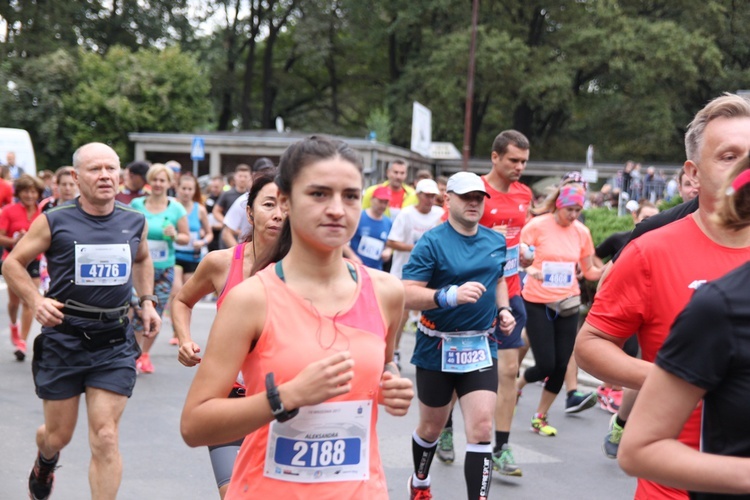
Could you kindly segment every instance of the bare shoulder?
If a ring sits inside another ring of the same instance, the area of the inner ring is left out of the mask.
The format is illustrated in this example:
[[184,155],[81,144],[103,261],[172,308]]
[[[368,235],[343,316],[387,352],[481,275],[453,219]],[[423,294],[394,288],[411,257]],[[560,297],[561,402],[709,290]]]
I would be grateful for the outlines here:
[[212,288],[216,291],[221,291],[227,278],[231,264],[232,254],[232,249],[224,249],[210,252],[201,260],[192,278],[188,282],[193,281],[194,284],[201,283],[211,283]]
[[228,291],[220,308],[219,314],[228,311],[230,315],[238,320],[238,322],[246,324],[255,332],[255,336],[259,335],[265,323],[267,301],[265,288],[261,280],[257,276],[253,276],[238,284]]
[[229,266],[231,263],[232,256],[234,249],[230,247],[229,249],[215,250],[207,253],[206,255],[201,261],[200,266],[205,263],[205,267],[208,270],[215,270],[222,269]]
[[383,305],[387,307],[403,307],[404,295],[404,287],[401,280],[390,274],[385,272],[369,268],[364,268],[371,278],[377,295]]

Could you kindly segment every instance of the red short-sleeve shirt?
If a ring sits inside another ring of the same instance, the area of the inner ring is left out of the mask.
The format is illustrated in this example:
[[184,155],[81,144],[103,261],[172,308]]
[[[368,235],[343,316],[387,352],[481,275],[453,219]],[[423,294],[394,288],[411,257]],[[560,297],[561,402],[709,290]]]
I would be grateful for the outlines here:
[[[707,281],[716,279],[750,260],[750,248],[728,248],[715,243],[702,232],[694,220],[693,214],[644,235],[627,245],[598,292],[587,318],[589,324],[609,335],[626,338],[637,332],[644,360],[652,362],[668,335],[674,320],[687,304],[695,289]],[[688,498],[683,492],[640,479],[635,498],[663,499]],[[699,448],[701,415],[700,404],[683,428],[679,440],[695,449]]]
[[[4,207],[0,213],[0,230],[4,230],[6,236],[11,237],[17,232],[22,231],[28,231],[31,224],[38,216],[40,212],[38,207],[31,217],[28,217],[25,206],[21,202]],[[6,248],[3,253],[3,260],[7,256],[9,252]],[[41,257],[40,255],[37,260]]]

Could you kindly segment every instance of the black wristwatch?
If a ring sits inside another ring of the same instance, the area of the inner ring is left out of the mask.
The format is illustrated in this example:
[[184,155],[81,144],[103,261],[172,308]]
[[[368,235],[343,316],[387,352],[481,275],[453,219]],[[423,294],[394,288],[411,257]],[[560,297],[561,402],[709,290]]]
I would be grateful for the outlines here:
[[299,410],[295,409],[288,411],[284,408],[282,401],[281,401],[277,386],[275,385],[273,372],[269,372],[266,376],[265,380],[267,396],[273,415],[278,422],[284,422],[289,420],[298,414]]
[[157,296],[155,295],[144,295],[139,298],[139,306],[142,306],[144,301],[148,300],[152,301],[153,305],[156,306],[159,304],[159,300]]
[[507,306],[502,306],[498,308],[498,317],[503,310],[510,312],[512,315],[512,308]]

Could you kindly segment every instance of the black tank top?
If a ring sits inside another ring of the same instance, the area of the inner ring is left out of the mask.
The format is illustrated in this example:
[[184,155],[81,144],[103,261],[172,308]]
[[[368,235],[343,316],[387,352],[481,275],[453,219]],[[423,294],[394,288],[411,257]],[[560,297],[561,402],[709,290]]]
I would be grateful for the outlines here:
[[85,213],[76,199],[49,210],[46,214],[51,234],[50,248],[45,252],[50,278],[50,285],[47,296],[64,303],[70,299],[100,308],[114,308],[129,305],[132,289],[132,268],[144,228],[145,218],[143,214],[119,202],[115,202],[114,210],[106,216],[96,216]]

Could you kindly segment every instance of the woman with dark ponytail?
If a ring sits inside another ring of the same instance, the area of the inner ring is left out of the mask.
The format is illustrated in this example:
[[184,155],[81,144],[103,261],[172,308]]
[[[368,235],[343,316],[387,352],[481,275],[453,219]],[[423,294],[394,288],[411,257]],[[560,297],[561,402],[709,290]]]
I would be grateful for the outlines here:
[[[720,278],[700,286],[686,307],[675,321],[639,394],[625,430],[618,453],[620,464],[627,473],[671,486],[690,490],[690,499],[750,498],[750,432],[747,425],[750,419],[750,295],[747,290],[750,279],[750,262]],[[750,161],[747,157],[734,168],[715,216],[720,226],[732,232],[732,248],[739,252],[746,252],[750,261]],[[686,447],[676,439],[683,425],[702,400],[701,451]]]
[[[257,257],[274,244],[280,233],[284,218],[278,203],[278,189],[272,176],[260,172],[254,179],[248,195],[246,214],[248,222],[252,224],[252,230],[244,242],[230,248],[211,252],[201,261],[191,279],[187,281],[175,298],[172,304],[172,318],[173,326],[179,342],[178,361],[187,367],[192,367],[201,362],[201,348],[191,337],[190,328],[192,309],[200,299],[210,293],[219,294],[216,306],[218,311],[229,290],[251,276],[252,269]],[[224,498],[230,482],[234,462],[242,443],[242,438],[231,442],[209,446],[210,459],[221,498]],[[243,379],[239,376],[228,397],[243,397],[245,393]]]
[[[276,245],[255,260],[256,275],[234,287],[228,294],[211,330],[206,351],[185,402],[181,425],[182,436],[190,446],[228,442],[245,436],[226,498],[272,498],[282,491],[285,498],[389,498],[380,460],[376,428],[379,403],[392,415],[406,415],[413,394],[411,381],[401,377],[392,361],[395,337],[405,303],[402,283],[388,274],[346,261],[342,253],[358,226],[362,181],[360,157],[342,141],[313,136],[290,146],[281,157],[278,176],[279,202],[287,217]],[[238,400],[225,398],[239,369],[244,375],[247,396]]]

